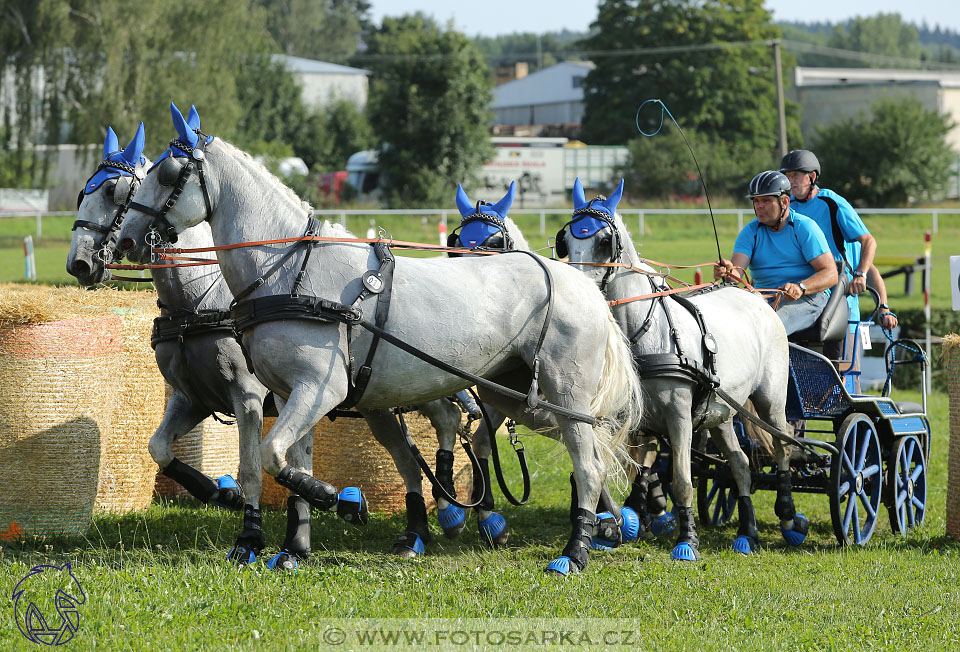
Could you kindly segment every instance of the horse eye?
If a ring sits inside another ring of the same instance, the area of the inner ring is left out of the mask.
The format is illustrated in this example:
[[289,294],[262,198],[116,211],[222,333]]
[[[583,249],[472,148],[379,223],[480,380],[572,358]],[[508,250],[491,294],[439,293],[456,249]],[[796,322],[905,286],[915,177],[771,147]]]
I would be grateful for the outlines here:
[[490,249],[504,249],[504,243],[503,236],[499,234],[489,237],[484,243],[484,247]]

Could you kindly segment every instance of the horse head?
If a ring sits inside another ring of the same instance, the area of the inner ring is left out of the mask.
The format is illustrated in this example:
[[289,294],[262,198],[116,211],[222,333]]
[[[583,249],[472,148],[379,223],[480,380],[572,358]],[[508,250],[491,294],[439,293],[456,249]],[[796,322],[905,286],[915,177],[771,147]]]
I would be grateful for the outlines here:
[[[456,196],[456,204],[462,218],[461,224],[448,235],[447,246],[474,249],[481,251],[500,251],[529,250],[529,246],[523,237],[518,227],[508,215],[516,193],[516,183],[512,181],[506,193],[496,204],[482,201],[472,204],[462,186],[458,184]],[[453,258],[464,254],[448,253]]]
[[216,180],[205,169],[206,158],[205,149],[215,139],[200,132],[200,116],[193,105],[186,119],[179,110],[171,101],[171,115],[177,135],[164,152],[149,169],[138,193],[137,201],[130,203],[130,219],[125,221],[119,237],[120,248],[129,259],[147,263],[151,248],[163,242],[176,242],[178,234],[208,218],[213,210],[217,196]]
[[73,227],[71,247],[67,260],[66,269],[84,287],[110,279],[110,272],[103,266],[108,262],[113,262],[116,256],[116,236],[120,229],[131,200],[141,183],[150,162],[142,154],[144,143],[144,126],[141,122],[134,137],[126,147],[121,150],[114,130],[109,126],[104,144],[103,158],[96,171],[87,181],[78,196],[78,215]]
[[[584,190],[579,178],[576,178],[572,194],[574,209],[572,217],[555,236],[555,250],[557,258],[568,258],[570,262],[585,262],[598,263],[621,262],[625,241],[625,231],[616,210],[622,196],[624,183],[622,178],[618,187],[608,199],[599,195],[589,201],[585,199]],[[587,267],[582,270],[603,287],[613,268]]]

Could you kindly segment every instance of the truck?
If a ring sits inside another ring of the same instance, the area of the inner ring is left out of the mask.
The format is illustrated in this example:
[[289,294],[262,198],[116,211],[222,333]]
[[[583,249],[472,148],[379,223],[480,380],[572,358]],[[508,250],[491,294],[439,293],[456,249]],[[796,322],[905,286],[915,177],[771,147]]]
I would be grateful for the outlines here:
[[[498,137],[489,138],[494,149],[494,157],[483,165],[477,176],[477,182],[464,185],[468,195],[480,199],[503,196],[512,181],[517,181],[517,196],[514,204],[522,208],[563,206],[567,201],[575,179],[579,177],[584,186],[592,191],[610,191],[619,180],[618,169],[627,162],[627,148],[616,146],[591,146],[565,138],[517,137]],[[352,154],[347,163],[347,183],[355,188],[359,198],[374,199],[379,197],[380,174],[376,150],[366,150]]]

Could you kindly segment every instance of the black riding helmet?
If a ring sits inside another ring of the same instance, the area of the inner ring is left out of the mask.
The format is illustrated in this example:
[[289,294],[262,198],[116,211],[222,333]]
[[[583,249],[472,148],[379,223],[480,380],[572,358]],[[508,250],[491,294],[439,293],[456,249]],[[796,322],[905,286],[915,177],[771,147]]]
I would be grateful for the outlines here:
[[784,173],[793,171],[812,172],[816,172],[818,180],[821,174],[820,164],[816,156],[808,150],[792,150],[782,158],[780,166],[780,172]]
[[780,172],[773,170],[767,170],[758,174],[751,180],[746,197],[751,199],[755,197],[766,196],[773,196],[790,195],[791,188],[790,183],[786,176]]

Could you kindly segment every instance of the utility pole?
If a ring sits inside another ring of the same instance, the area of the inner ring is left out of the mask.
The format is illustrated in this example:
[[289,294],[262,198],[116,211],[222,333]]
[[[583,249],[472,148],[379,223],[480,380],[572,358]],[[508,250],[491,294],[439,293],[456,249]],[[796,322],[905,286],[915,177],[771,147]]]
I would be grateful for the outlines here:
[[537,71],[542,70],[543,65],[541,43],[541,37],[538,35],[536,39],[537,51]]
[[785,105],[782,74],[782,70],[780,48],[780,39],[773,39],[771,43],[773,49],[776,81],[777,101],[779,128],[779,140],[781,153],[781,157],[788,153],[786,130],[785,111]]

